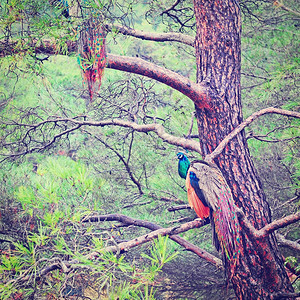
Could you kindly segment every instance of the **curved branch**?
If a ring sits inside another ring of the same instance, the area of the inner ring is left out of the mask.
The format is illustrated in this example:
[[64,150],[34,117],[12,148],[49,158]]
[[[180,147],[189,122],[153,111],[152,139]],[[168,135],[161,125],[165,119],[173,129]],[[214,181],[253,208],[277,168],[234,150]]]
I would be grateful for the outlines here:
[[[188,228],[187,230],[194,228],[199,228],[206,224],[205,221],[201,221],[198,219],[184,224],[178,227],[174,227],[173,229],[163,228],[160,226],[145,220],[134,219],[124,215],[118,214],[108,214],[108,215],[86,216],[81,222],[89,222],[112,221],[118,221],[124,224],[129,225],[133,225],[146,228],[153,230],[151,234],[147,234],[143,236],[136,239],[118,244],[118,246],[112,246],[105,249],[107,251],[112,251],[117,252],[119,247],[119,251],[126,251],[130,248],[134,247],[142,243],[147,242],[149,238],[151,239],[155,238],[159,235],[170,235],[170,239],[176,242],[182,246],[187,250],[192,252],[219,268],[222,268],[222,261],[216,257],[182,238],[176,235],[173,235],[178,228],[179,231],[175,233],[183,232],[182,230],[187,231],[183,228]],[[152,233],[154,237],[152,237]],[[156,232],[157,230],[158,234]]]
[[209,104],[208,104],[206,95],[208,91],[204,85],[197,84],[187,78],[165,68],[156,65],[139,58],[128,57],[124,56],[120,56],[112,54],[107,54],[107,68],[119,70],[133,73],[145,76],[154,79],[171,87],[177,90],[188,97],[194,102],[197,107],[202,108],[210,108]]
[[221,154],[221,153],[229,142],[236,136],[246,127],[259,117],[266,114],[278,114],[287,116],[291,117],[300,118],[300,113],[294,111],[290,111],[282,109],[271,107],[260,110],[254,113],[250,116],[233,130],[231,133],[229,133],[215,149],[214,151],[205,157],[205,160],[209,162],[213,161],[217,156]]
[[183,34],[174,32],[165,33],[147,32],[130,28],[124,26],[109,24],[104,25],[107,31],[112,31],[116,30],[117,32],[122,34],[125,35],[131,36],[142,39],[143,40],[147,40],[159,42],[172,41],[179,42],[193,47],[194,45],[194,38],[188,35]]

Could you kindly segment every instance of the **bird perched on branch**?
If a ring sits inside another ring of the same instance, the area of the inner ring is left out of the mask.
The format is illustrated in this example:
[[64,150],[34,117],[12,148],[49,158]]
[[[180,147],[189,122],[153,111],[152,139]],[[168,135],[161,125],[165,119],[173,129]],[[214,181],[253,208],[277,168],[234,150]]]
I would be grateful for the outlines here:
[[78,46],[78,62],[82,70],[83,78],[83,85],[88,87],[90,102],[92,102],[94,93],[99,90],[105,66],[106,66],[106,60],[105,37],[105,32],[98,18],[90,17],[83,25],[80,29],[79,33]]
[[230,272],[229,276],[232,277],[235,268],[236,262],[242,250],[240,231],[240,227],[235,210],[235,205],[233,201],[233,197],[230,189],[220,170],[216,166],[200,160],[190,162],[185,154],[179,152],[177,156],[179,160],[178,165],[178,172],[180,176],[186,180],[187,193],[190,206],[194,209],[199,218],[204,219],[209,216],[212,228],[213,243],[217,250],[221,250],[224,258],[225,264],[230,263]]

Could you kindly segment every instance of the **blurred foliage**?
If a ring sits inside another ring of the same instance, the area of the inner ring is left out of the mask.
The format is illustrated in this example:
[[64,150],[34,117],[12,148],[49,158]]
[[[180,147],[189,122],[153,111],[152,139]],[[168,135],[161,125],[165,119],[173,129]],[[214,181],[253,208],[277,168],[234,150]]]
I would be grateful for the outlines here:
[[[185,183],[177,175],[177,163],[176,154],[179,149],[162,141],[153,133],[138,133],[128,129],[109,126],[103,128],[83,127],[55,140],[46,150],[34,152],[2,162],[0,174],[1,240],[0,292],[2,298],[45,299],[47,294],[57,298],[84,294],[91,298],[100,293],[111,299],[213,299],[230,297],[230,289],[227,296],[222,292],[226,285],[221,273],[194,255],[181,251],[175,243],[163,238],[122,255],[104,253],[96,260],[87,260],[87,254],[146,233],[146,229],[106,222],[98,223],[80,223],[81,218],[91,213],[107,214],[118,213],[169,227],[194,218],[196,214],[191,210],[167,211],[169,207],[186,203]],[[15,126],[19,123],[30,124],[53,118],[69,118],[81,116],[89,120],[120,118],[141,124],[158,123],[163,125],[168,133],[178,136],[187,136],[192,122],[193,103],[184,96],[168,87],[137,75],[106,69],[101,88],[93,104],[86,105],[87,93],[83,88],[80,70],[73,54],[67,53],[65,40],[75,40],[80,18],[67,18],[59,1],[36,1],[2,0],[0,18],[1,41],[5,50],[6,41],[10,38],[18,40],[13,55],[0,58],[1,154],[31,150],[31,145],[42,146],[63,130],[69,129],[68,125],[46,124],[34,131],[19,143],[27,131],[27,126]],[[270,106],[299,110],[299,47],[298,18],[264,1],[241,1],[243,15],[242,59],[242,101],[245,118],[260,109]],[[250,151],[263,184],[274,217],[278,218],[294,212],[299,205],[299,169],[299,121],[282,116],[268,115],[257,120],[246,129]],[[95,11],[98,2],[102,5],[101,15],[104,21],[152,32],[178,31],[194,35],[194,20],[191,1],[179,1],[176,12],[169,9],[175,1],[137,3],[140,1],[85,1],[86,10]],[[136,56],[177,72],[195,81],[196,75],[194,50],[177,43],[144,41],[112,32],[107,35],[107,51],[119,55]],[[180,235],[198,246],[217,255],[211,244],[210,227]],[[43,39],[51,39],[58,49],[65,49],[67,56],[49,56],[37,53],[31,42],[41,43]],[[48,265],[74,259],[79,267],[66,273],[55,269],[42,278],[36,275]],[[295,225],[280,230],[288,239],[299,240],[299,231]],[[294,252],[283,248],[283,252],[297,267],[297,258]],[[294,1],[285,1],[286,5],[296,10]],[[194,119],[192,135],[197,135],[197,127]],[[190,158],[200,158],[188,152]]]

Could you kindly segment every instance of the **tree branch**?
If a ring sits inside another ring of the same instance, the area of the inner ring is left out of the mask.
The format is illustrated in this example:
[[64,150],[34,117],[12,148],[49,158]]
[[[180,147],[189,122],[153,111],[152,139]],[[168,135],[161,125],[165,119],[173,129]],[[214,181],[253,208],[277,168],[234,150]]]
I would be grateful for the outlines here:
[[244,213],[241,209],[237,208],[236,211],[240,222],[244,229],[246,230],[247,234],[255,238],[256,239],[260,239],[264,238],[276,230],[280,228],[282,228],[299,221],[300,219],[300,212],[285,217],[274,221],[268,224],[259,230],[256,229],[247,219]]
[[131,36],[142,39],[143,40],[147,40],[159,42],[172,41],[179,42],[193,47],[194,45],[194,38],[188,35],[183,34],[174,32],[165,33],[147,32],[130,28],[124,26],[109,24],[104,25],[107,31],[112,31],[116,30],[117,32],[122,34],[125,35]]
[[[4,153],[0,153],[0,157],[1,156],[5,157],[0,161],[0,163],[4,161],[9,158],[17,157],[22,156],[35,151],[41,151],[49,147],[53,144],[56,143],[54,142],[63,136],[66,135],[80,128],[81,126],[82,125],[78,125],[71,128],[65,130],[55,135],[54,136],[51,140],[39,147],[37,146],[32,147],[34,148],[24,150],[24,151],[19,152],[15,153],[8,153],[10,154]],[[31,128],[35,128],[39,127],[42,124],[44,124],[48,122],[48,120],[39,123],[30,125],[31,124],[21,124],[15,123],[14,125],[26,126],[31,127],[29,130],[33,129]],[[26,136],[27,135],[29,131],[27,131],[25,135]]]
[[23,151],[16,153],[6,154],[0,154],[5,157],[2,161],[10,157],[22,156],[23,155],[35,151],[40,151],[45,149],[49,146],[55,142],[55,140],[66,134],[67,134],[83,126],[87,126],[102,127],[111,125],[123,127],[127,128],[131,128],[136,131],[145,133],[150,132],[154,132],[164,141],[170,144],[183,147],[187,149],[195,151],[200,153],[200,148],[199,144],[195,141],[187,139],[181,137],[177,137],[166,133],[164,127],[160,124],[148,124],[140,125],[136,123],[119,119],[115,119],[98,121],[91,121],[79,120],[80,116],[75,118],[63,118],[51,119],[45,120],[35,124],[30,124],[14,122],[6,125],[11,125],[18,126],[27,127],[35,129],[44,125],[48,123],[65,123],[70,122],[75,126],[62,132],[54,136],[52,140],[44,145],[39,147],[34,147],[31,149]]
[[278,233],[276,233],[277,241],[278,239],[279,244],[285,247],[287,247],[293,250],[299,251],[300,253],[300,244],[294,241],[289,240],[287,239],[282,235]]
[[136,58],[116,55],[112,54],[107,54],[107,68],[111,68],[114,69],[133,73],[145,76],[154,79],[171,87],[177,90],[188,97],[194,102],[197,107],[202,108],[210,108],[209,104],[208,104],[206,95],[208,91],[204,85],[197,84],[187,78],[176,73],[163,67],[158,66],[152,63],[146,61],[140,58]]
[[174,211],[187,209],[191,209],[192,208],[188,205],[180,205],[173,207],[173,206],[168,208],[168,210],[169,212]]
[[163,228],[160,226],[145,220],[134,219],[124,215],[118,214],[110,214],[106,215],[88,216],[83,219],[82,222],[89,222],[112,221],[118,221],[124,224],[137,226],[147,228],[154,231],[136,239],[118,244],[118,246],[111,246],[105,249],[105,251],[110,251],[117,252],[118,250],[123,251],[128,251],[128,249],[139,245],[157,237],[159,235],[169,235],[172,240],[176,242],[182,246],[187,250],[192,252],[219,268],[222,268],[222,264],[221,260],[180,237],[174,234],[186,231],[193,228],[198,228],[204,226],[208,221],[200,221],[199,219],[189,222],[177,227],[169,228]]
[[266,114],[278,114],[287,116],[291,117],[300,118],[300,113],[294,111],[290,111],[272,107],[271,107],[260,110],[254,113],[250,116],[233,130],[231,133],[229,133],[215,149],[212,153],[208,154],[205,158],[206,161],[211,162],[219,155],[221,154],[221,153],[229,142],[235,137],[246,127],[258,118]]
[[[177,90],[191,99],[197,107],[211,109],[207,100],[207,94],[208,90],[205,85],[197,84],[189,79],[163,67],[158,66],[142,59],[111,54],[107,54],[107,68],[109,68],[129,72],[141,75],[151,78],[167,85]],[[41,45],[35,47],[34,42],[31,47],[34,47],[36,53],[53,54],[66,54],[61,52],[61,49],[55,46],[55,41],[49,40],[44,40]],[[18,42],[10,42],[9,45],[1,46],[0,44],[0,57],[6,56],[15,53],[14,46]],[[68,42],[67,45],[68,52],[71,53],[76,49],[76,42]],[[26,48],[21,51],[26,52]]]

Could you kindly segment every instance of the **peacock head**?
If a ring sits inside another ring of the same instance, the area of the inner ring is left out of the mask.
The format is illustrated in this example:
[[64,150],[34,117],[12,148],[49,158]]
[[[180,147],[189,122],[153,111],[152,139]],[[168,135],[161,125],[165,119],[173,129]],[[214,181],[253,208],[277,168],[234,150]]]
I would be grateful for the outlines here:
[[179,158],[178,167],[178,172],[180,177],[185,179],[190,165],[190,161],[189,160],[185,154],[181,152],[178,152],[177,155],[178,160]]

